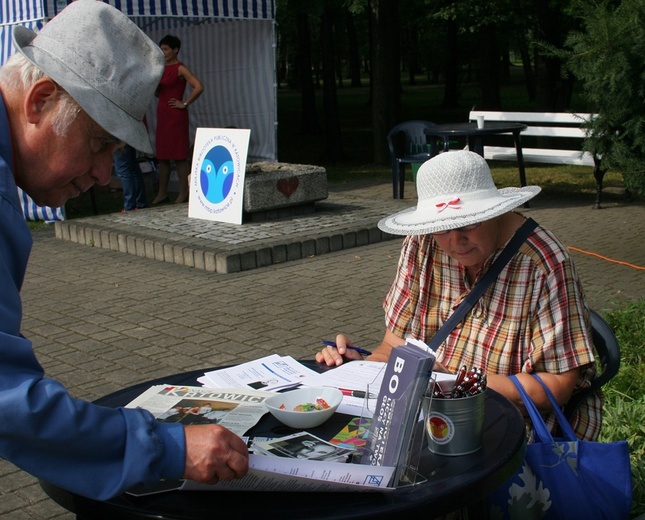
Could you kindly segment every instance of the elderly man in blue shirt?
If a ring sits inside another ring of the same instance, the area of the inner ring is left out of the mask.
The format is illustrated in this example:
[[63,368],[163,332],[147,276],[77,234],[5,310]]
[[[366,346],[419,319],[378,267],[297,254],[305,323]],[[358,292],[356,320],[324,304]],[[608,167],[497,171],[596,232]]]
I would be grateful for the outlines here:
[[45,377],[29,341],[20,334],[22,311],[20,293],[32,240],[20,206],[17,190],[18,185],[39,204],[57,207],[97,184],[106,185],[111,177],[113,153],[126,144],[150,153],[150,142],[142,119],[165,67],[161,50],[121,12],[96,0],[76,0],[44,26],[38,35],[23,27],[15,27],[13,35],[17,52],[0,71],[0,295],[0,455],[33,475],[74,492],[95,499],[108,499],[137,484],[152,485],[160,479],[189,478],[203,483],[242,477],[248,470],[248,451],[242,439],[219,425],[184,426],[180,424],[157,422],[149,412],[139,409],[109,409],[72,397],[60,383]]

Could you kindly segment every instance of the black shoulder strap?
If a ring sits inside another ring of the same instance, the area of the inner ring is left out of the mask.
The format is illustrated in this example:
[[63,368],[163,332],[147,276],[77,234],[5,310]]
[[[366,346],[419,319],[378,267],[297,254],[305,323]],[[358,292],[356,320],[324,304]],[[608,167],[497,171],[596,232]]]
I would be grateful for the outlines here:
[[492,282],[495,280],[503,268],[519,249],[526,239],[537,226],[537,222],[530,218],[525,221],[525,222],[516,232],[504,249],[485,274],[464,299],[430,341],[428,345],[433,352],[441,345],[456,326],[470,310]]

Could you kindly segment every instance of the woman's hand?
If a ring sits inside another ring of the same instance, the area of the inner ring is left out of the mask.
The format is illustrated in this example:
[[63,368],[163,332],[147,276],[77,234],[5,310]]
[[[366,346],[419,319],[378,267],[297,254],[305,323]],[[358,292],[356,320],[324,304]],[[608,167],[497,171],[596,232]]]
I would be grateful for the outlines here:
[[[336,338],[336,348],[328,346],[324,348],[314,356],[318,363],[324,363],[330,366],[339,366],[345,361],[363,359],[359,353],[354,350],[347,348],[351,343],[346,335],[340,333]],[[386,329],[384,337],[380,345],[376,349],[372,350],[372,354],[364,359],[370,361],[387,362],[393,348],[403,345],[406,341],[398,336]]]
[[340,366],[346,359],[347,361],[362,359],[362,356],[354,350],[347,348],[347,345],[351,345],[351,343],[345,334],[338,334],[336,337],[336,343],[337,347],[327,346],[323,348],[320,352],[316,353],[315,358],[318,363],[324,363],[329,366]]
[[181,109],[186,109],[187,107],[184,103],[184,102],[175,98],[171,98],[168,102],[168,105],[173,108],[183,110]]

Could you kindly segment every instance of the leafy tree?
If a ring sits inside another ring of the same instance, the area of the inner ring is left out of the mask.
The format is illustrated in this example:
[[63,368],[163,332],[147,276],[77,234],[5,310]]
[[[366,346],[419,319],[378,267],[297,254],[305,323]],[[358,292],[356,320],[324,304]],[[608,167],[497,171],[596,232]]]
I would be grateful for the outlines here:
[[586,124],[591,133],[584,143],[584,149],[601,156],[601,167],[621,171],[628,189],[641,194],[645,194],[645,2],[641,0],[603,0],[599,1],[577,0],[573,11],[582,19],[582,31],[570,33],[566,41],[567,69],[580,80],[594,112],[599,116]]

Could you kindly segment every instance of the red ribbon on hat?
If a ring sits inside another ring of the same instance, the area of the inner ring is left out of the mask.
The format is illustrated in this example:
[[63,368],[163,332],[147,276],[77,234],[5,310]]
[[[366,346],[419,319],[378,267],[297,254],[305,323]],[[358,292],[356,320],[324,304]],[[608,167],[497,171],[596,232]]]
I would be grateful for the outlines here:
[[461,208],[460,199],[459,197],[455,197],[447,202],[441,202],[437,204],[436,205],[438,214],[440,212],[441,212],[448,207],[450,207],[454,209],[459,209]]

